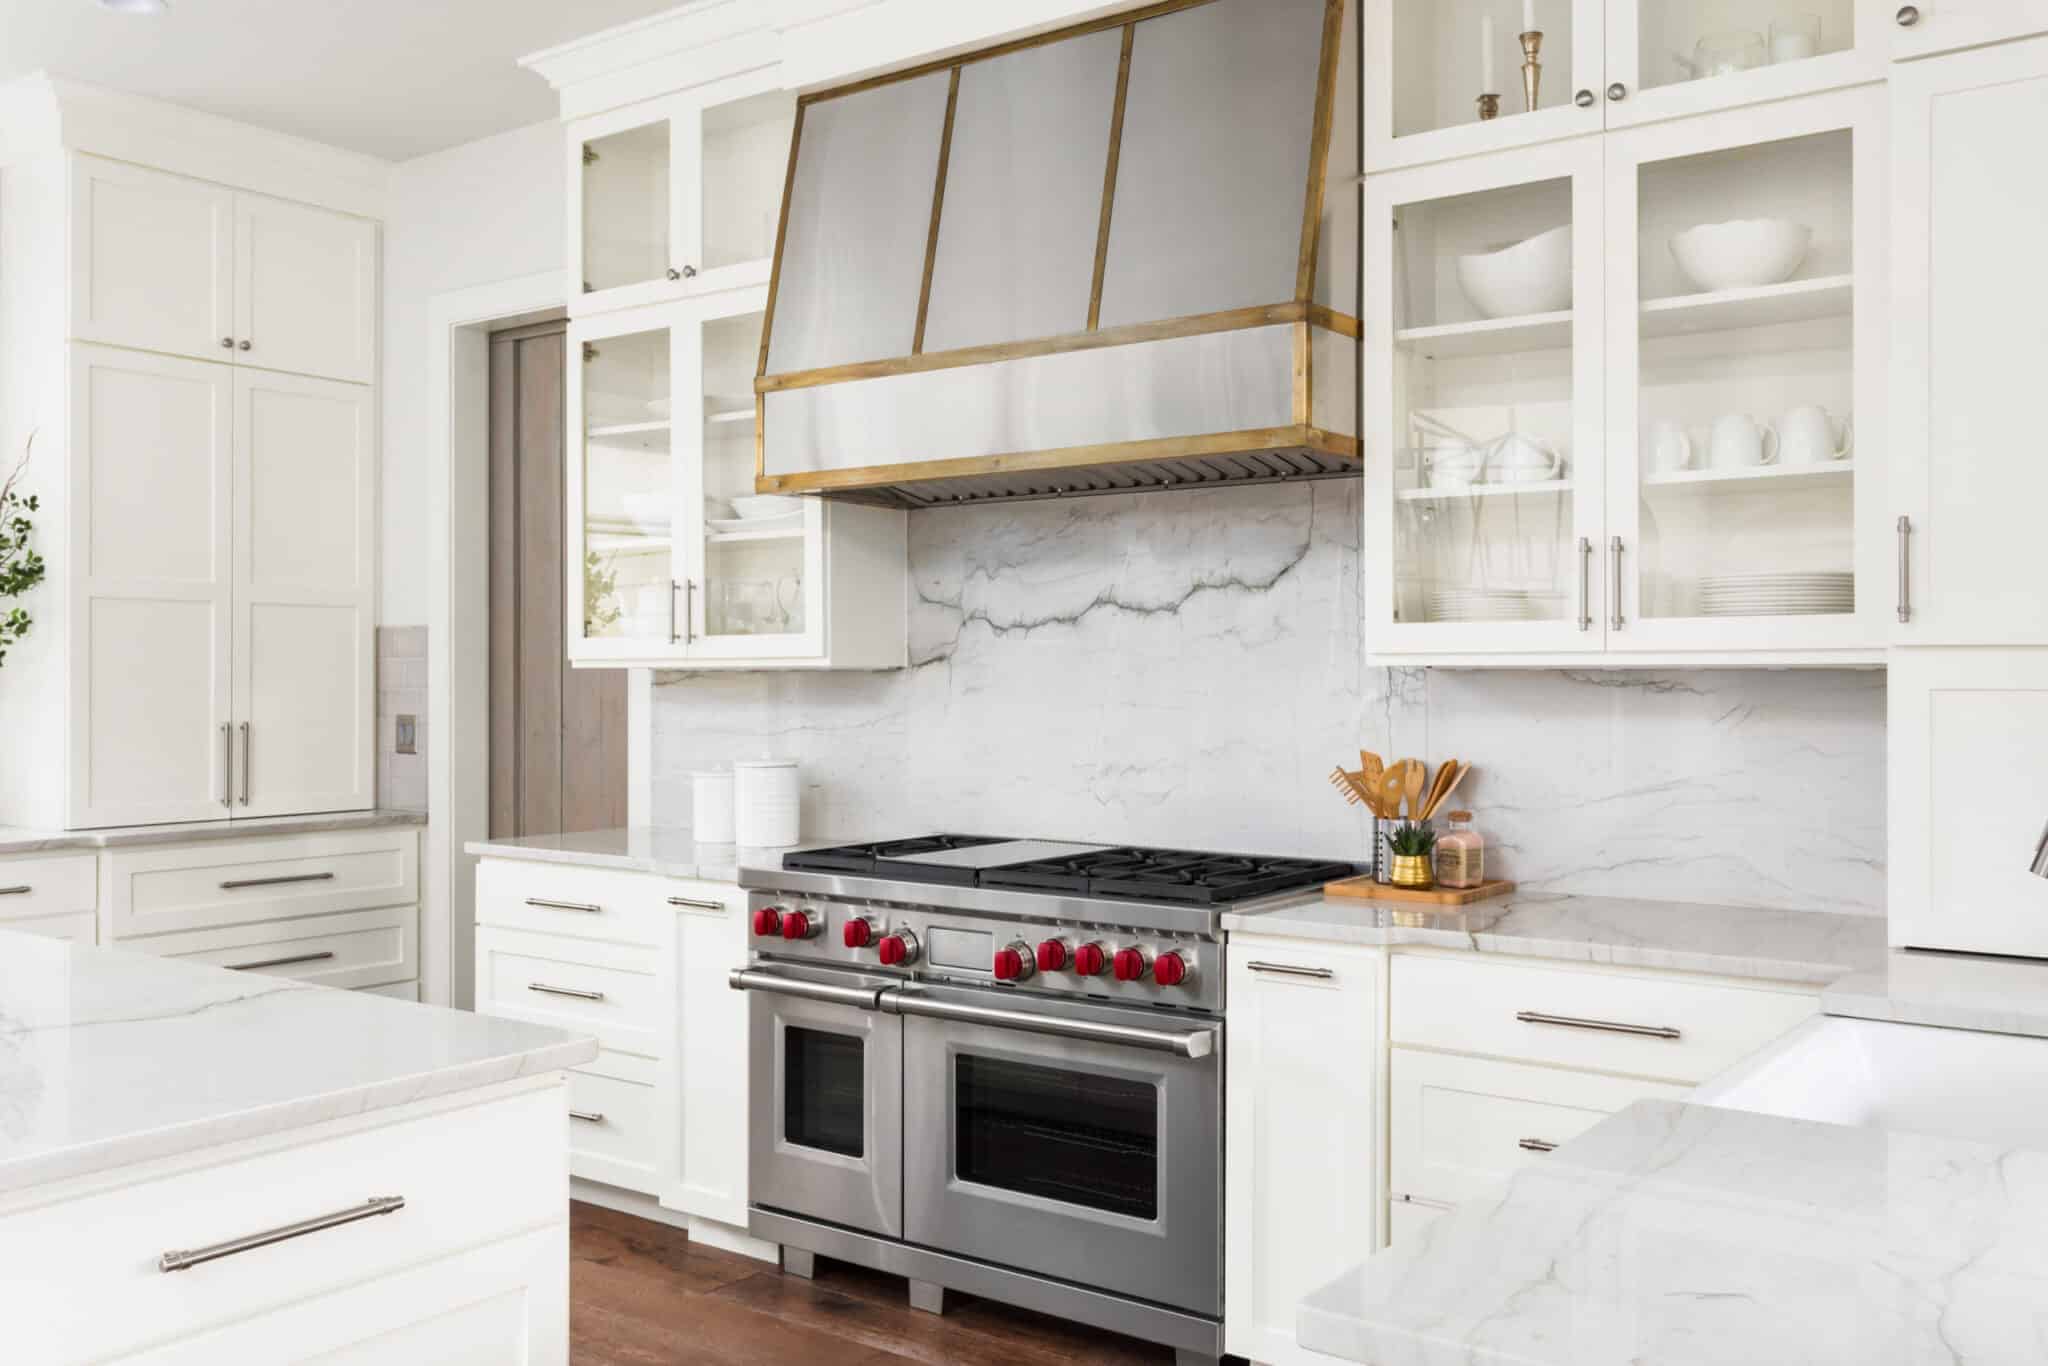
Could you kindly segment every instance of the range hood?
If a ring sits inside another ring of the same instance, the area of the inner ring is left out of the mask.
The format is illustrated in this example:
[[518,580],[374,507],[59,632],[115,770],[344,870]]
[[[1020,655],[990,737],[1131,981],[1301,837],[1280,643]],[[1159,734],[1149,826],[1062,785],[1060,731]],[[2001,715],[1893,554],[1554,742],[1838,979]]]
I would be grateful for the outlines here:
[[914,507],[1358,474],[1358,0],[1169,0],[1114,17],[802,98],[798,109],[757,378],[757,489]]

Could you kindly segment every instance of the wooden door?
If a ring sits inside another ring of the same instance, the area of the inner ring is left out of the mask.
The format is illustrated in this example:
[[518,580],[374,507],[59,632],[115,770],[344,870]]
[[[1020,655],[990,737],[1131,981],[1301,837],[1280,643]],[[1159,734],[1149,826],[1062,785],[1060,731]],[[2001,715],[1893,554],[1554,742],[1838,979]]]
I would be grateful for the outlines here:
[[230,718],[230,478],[232,370],[227,366],[89,345],[73,345],[70,356],[71,491],[70,720],[69,825],[76,827],[218,819],[228,814],[225,734]]
[[1897,66],[1892,75],[1892,376],[1889,398],[1896,517],[1906,518],[1895,549],[1904,583],[1892,637],[1895,644],[2048,644],[2048,601],[2036,570],[2041,508],[2048,503],[2048,461],[2043,461],[2041,381],[2048,372],[2048,337],[2039,302],[2048,295],[2048,258],[2040,249],[2040,224],[2048,219],[2048,161],[2040,153],[2036,131],[2048,123],[2048,37]]
[[234,372],[235,420],[235,689],[237,817],[364,809],[374,804],[375,412],[370,389],[333,381],[243,369]]
[[567,351],[564,324],[553,323],[496,334],[490,352],[490,698],[491,722],[490,834],[493,838],[623,826],[626,822],[626,675],[615,670],[570,669],[566,649],[564,389]]
[[72,232],[71,337],[79,339],[198,358],[221,359],[233,354],[231,250],[234,194],[214,184],[83,155],[73,159],[71,173]]
[[374,378],[377,305],[376,224],[367,219],[254,194],[234,195],[234,354],[236,363],[367,384]]

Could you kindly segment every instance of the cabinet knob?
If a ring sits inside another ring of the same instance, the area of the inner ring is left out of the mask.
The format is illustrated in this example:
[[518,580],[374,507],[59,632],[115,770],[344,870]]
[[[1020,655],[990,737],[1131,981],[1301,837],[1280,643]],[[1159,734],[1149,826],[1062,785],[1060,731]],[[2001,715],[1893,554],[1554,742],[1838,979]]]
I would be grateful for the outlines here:
[[1911,27],[1917,24],[1921,17],[1920,9],[1913,5],[1906,5],[1899,8],[1895,16],[1897,24],[1902,27]]
[[692,265],[685,265],[682,269],[681,273],[683,278],[687,279],[696,277],[698,273],[697,268]]
[[1597,98],[1593,90],[1588,88],[1577,91],[1574,97],[1574,103],[1581,108],[1589,108],[1593,106]]
[[232,349],[235,344],[235,340],[230,336],[225,336],[220,339],[221,346],[225,349]]
[[245,352],[252,350],[252,342],[247,339],[241,339],[236,344],[238,350]]
[[1627,95],[1627,88],[1624,83],[1618,81],[1611,84],[1607,87],[1606,95],[1609,101],[1619,102],[1625,99]]
[[673,267],[666,269],[666,278],[670,281],[677,281],[681,279],[682,275],[680,271]]

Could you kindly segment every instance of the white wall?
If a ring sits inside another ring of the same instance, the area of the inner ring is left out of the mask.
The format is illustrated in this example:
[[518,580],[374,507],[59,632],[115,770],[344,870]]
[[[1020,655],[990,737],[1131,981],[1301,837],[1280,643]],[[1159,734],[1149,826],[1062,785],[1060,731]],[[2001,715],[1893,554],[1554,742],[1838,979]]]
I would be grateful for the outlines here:
[[551,121],[493,136],[392,167],[384,234],[384,298],[380,622],[389,625],[421,625],[429,620],[427,496],[422,448],[428,427],[428,320],[430,299],[437,293],[558,269],[563,261],[566,191],[561,124]]

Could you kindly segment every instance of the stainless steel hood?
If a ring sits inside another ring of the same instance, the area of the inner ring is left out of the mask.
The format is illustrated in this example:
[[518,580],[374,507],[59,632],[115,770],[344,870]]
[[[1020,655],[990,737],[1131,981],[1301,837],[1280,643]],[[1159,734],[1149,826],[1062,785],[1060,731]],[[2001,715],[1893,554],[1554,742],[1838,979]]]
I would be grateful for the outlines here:
[[1358,473],[1358,0],[1169,0],[1108,19],[806,97],[799,104],[758,374],[758,491],[832,496],[906,507],[1351,475]]

